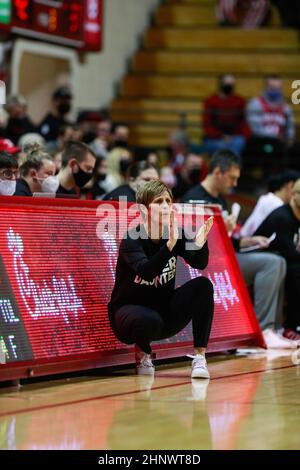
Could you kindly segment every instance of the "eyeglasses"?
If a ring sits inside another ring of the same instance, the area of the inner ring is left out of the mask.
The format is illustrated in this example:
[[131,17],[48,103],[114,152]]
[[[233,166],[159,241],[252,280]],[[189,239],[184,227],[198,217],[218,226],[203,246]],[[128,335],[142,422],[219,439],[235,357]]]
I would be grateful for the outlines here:
[[18,179],[20,175],[19,170],[15,170],[3,169],[5,170],[0,170],[0,175],[6,179],[12,180],[14,176],[14,179]]

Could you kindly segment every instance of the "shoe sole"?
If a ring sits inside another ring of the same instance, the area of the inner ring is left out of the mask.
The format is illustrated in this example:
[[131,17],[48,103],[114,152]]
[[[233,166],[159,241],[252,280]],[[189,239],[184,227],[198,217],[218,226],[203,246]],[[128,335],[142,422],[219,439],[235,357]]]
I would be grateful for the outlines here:
[[136,370],[136,375],[152,376],[155,375],[155,370],[150,371],[146,370]]
[[201,372],[203,373],[199,372],[197,373],[198,372],[194,372],[191,374],[191,378],[195,378],[208,379],[210,378],[210,375],[207,373]]
[[285,350],[294,350],[298,348],[300,346],[294,345],[284,345],[280,346],[268,346],[267,349],[270,350],[270,349],[273,350],[273,349],[280,350],[284,349]]

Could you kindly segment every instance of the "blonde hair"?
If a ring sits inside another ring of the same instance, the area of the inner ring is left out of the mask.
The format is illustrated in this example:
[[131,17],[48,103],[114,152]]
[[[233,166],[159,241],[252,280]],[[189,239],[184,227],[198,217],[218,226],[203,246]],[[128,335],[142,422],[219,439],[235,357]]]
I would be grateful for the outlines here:
[[35,142],[36,143],[28,144],[26,151],[27,150],[26,154],[20,165],[20,173],[21,177],[27,176],[30,170],[34,169],[38,171],[42,166],[44,160],[48,160],[53,161],[53,157],[48,153],[44,149],[42,146]]
[[295,182],[293,188],[293,192],[300,191],[300,178],[298,178]]
[[124,184],[125,181],[123,176],[120,173],[120,161],[124,155],[128,156],[128,160],[130,161],[131,157],[131,153],[128,149],[124,149],[117,147],[110,151],[107,156],[108,172],[113,178],[116,185],[117,186]]
[[34,144],[38,144],[39,146],[43,147],[45,143],[45,138],[44,140],[43,136],[38,133],[28,133],[21,136],[18,142],[18,146],[22,149],[22,152],[26,153],[31,150],[31,149]]
[[166,192],[170,195],[172,202],[173,200],[173,196],[172,192],[169,187],[165,185],[162,181],[158,180],[153,180],[148,182],[144,185],[137,191],[136,198],[137,203],[142,204],[148,207],[154,199]]

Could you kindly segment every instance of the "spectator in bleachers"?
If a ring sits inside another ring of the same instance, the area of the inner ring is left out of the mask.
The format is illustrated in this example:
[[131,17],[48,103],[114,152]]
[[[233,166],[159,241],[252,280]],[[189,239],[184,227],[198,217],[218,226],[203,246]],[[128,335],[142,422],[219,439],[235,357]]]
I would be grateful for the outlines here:
[[5,136],[9,139],[16,145],[18,142],[21,136],[27,133],[35,132],[38,130],[27,114],[27,103],[24,97],[20,95],[13,95],[8,97],[5,107],[9,115],[7,125],[5,131]]
[[204,102],[203,120],[204,140],[204,150],[211,154],[220,149],[228,149],[240,155],[244,148],[246,139],[249,135],[249,131],[246,124],[245,113],[246,102],[243,98],[235,93],[235,77],[229,74],[220,77],[219,82],[219,87],[218,92],[207,98]]
[[23,196],[32,197],[34,193],[38,193],[42,192],[55,194],[58,186],[58,181],[54,178],[55,172],[55,166],[51,156],[47,153],[37,144],[33,144],[30,150],[28,150],[26,157],[20,167],[20,178],[17,182],[15,196]]
[[278,76],[274,75],[267,78],[265,82],[265,89],[261,95],[250,100],[247,106],[247,119],[251,134],[245,150],[244,161],[245,165],[257,165],[263,168],[265,176],[270,173],[275,173],[283,169],[285,165],[285,157],[287,149],[293,145],[295,138],[295,129],[293,113],[290,107],[286,102],[284,98],[282,86],[282,81]]
[[169,157],[169,165],[172,167],[176,174],[180,171],[190,147],[189,144],[189,139],[186,130],[178,129],[170,133],[168,140],[167,152]]
[[[241,253],[240,249],[258,245],[262,250],[268,246],[267,238],[262,236],[256,237],[242,237],[238,240],[232,238],[238,262],[245,281],[248,286],[254,285],[254,307],[258,320],[263,331],[263,335],[268,348],[296,348],[297,344],[288,340],[275,331],[276,323],[282,312],[283,293],[286,270],[286,263],[283,257],[270,253],[257,252]],[[199,200],[220,205],[224,211],[228,212],[227,204],[223,196],[236,186],[240,175],[240,158],[226,149],[215,153],[209,164],[209,174],[199,185],[191,190],[185,195],[184,201]],[[224,221],[229,234],[234,229],[235,223],[234,217],[230,215]]]
[[217,15],[217,18],[221,25],[226,26],[238,26],[246,29],[250,29],[266,25],[270,18],[270,9],[269,0],[219,0],[216,11]]
[[158,173],[156,169],[145,161],[140,161],[129,166],[127,173],[127,184],[122,185],[118,187],[114,190],[106,195],[102,200],[117,200],[121,197],[126,197],[128,202],[136,202],[136,192],[145,184],[150,181],[159,179]]
[[111,144],[111,128],[112,124],[110,119],[108,117],[101,119],[101,121],[97,123],[96,130],[96,136],[91,145],[97,155],[97,156],[101,156],[106,157],[107,155],[108,150]]
[[300,346],[300,311],[299,307],[300,303],[300,178],[295,183],[293,189],[293,195],[290,203],[284,205],[278,208],[271,213],[256,230],[255,235],[262,235],[268,237],[276,232],[276,237],[270,245],[269,250],[276,251],[287,260],[287,269],[286,288],[288,301],[287,314],[286,318],[284,336],[292,340],[297,340]]
[[17,160],[21,149],[21,148],[13,144],[14,143],[10,140],[5,138],[1,138],[0,141],[0,152],[5,152],[11,155],[13,155]]
[[111,137],[110,133],[111,129],[111,121],[107,113],[103,114],[99,111],[94,111],[84,111],[78,114],[77,122],[80,127],[80,129],[83,134],[82,141],[87,144],[95,151],[96,155],[100,157],[102,156],[106,157]]
[[169,162],[170,166],[174,169],[175,173],[179,172],[184,162],[186,156],[189,150],[189,142],[187,134],[184,130],[178,129],[171,132],[168,138],[168,145],[166,150],[168,154]]
[[48,142],[46,146],[47,151],[53,155],[53,160],[55,164],[56,168],[56,174],[58,174],[61,169],[62,165],[62,153],[66,145],[70,141],[81,141],[83,133],[78,125],[67,124],[61,127],[59,131],[59,135],[56,141]]
[[61,127],[71,123],[65,118],[71,110],[72,102],[72,93],[68,87],[64,86],[59,88],[55,90],[52,96],[52,109],[44,118],[40,124],[39,131],[44,138],[47,142],[54,141],[58,138]]
[[89,190],[87,194],[87,199],[102,200],[107,192],[106,185],[108,177],[108,167],[106,158],[97,156],[96,165],[95,163],[93,178],[84,188]]
[[300,173],[290,170],[277,175],[274,175],[269,178],[268,185],[269,192],[265,195],[261,196],[258,201],[249,218],[247,219],[240,232],[243,237],[248,236],[252,236],[261,223],[266,219],[271,212],[284,204],[288,204],[292,197],[292,193],[295,181],[300,177]]
[[62,166],[57,176],[59,182],[59,186],[56,193],[60,195],[70,196],[78,194],[77,188],[81,189],[89,182],[93,176],[94,169],[96,162],[96,156],[92,149],[84,143],[76,141],[68,141],[62,154]]
[[110,149],[120,148],[127,149],[129,148],[129,142],[130,130],[126,123],[114,123],[112,127],[111,134],[111,144]]
[[102,118],[101,114],[97,111],[88,110],[82,111],[78,113],[77,120],[77,124],[80,128],[83,135],[82,141],[87,144],[90,145],[96,137],[97,135],[96,129],[99,122],[101,122]]
[[107,159],[105,157],[97,156],[97,158],[93,174],[93,177],[91,181],[87,183],[83,189],[86,194],[86,198],[89,199],[102,200],[106,194],[112,191],[111,188],[115,186],[113,177],[109,174],[108,167]]
[[124,148],[120,147],[116,147],[110,151],[107,155],[108,168],[108,172],[110,176],[110,180],[111,186],[108,191],[111,191],[121,185],[126,183],[126,176],[128,168],[132,164],[133,160],[133,156],[129,149]]
[[199,183],[201,179],[202,175],[202,171],[204,166],[204,162],[203,157],[195,153],[189,152],[186,156],[184,160],[183,164],[180,170],[176,176],[176,183],[173,192],[174,200],[180,200],[184,195],[187,191]]
[[247,119],[252,135],[257,138],[262,137],[268,137],[285,141],[290,145],[293,144],[295,137],[295,128],[293,114],[291,109],[284,99],[282,81],[279,77],[274,75],[267,78],[265,84],[265,89],[261,95],[250,100],[247,106]]
[[28,152],[29,154],[33,148],[37,148],[44,149],[45,144],[45,140],[40,134],[36,133],[27,133],[29,134],[25,134],[19,139],[19,143],[20,151],[18,157],[19,167],[26,160],[27,156]]
[[13,156],[5,152],[0,151],[0,195],[5,196],[11,196],[15,193],[16,187],[16,181],[19,176],[18,164],[17,159]]
[[159,168],[160,159],[158,153],[154,150],[150,150],[150,152],[148,152],[146,159],[148,163],[152,165],[156,168]]
[[160,179],[169,189],[173,190],[174,187],[176,183],[176,176],[172,167],[168,166],[163,166],[160,170]]
[[21,136],[18,142],[18,145],[22,151],[26,153],[28,149],[29,149],[33,146],[31,145],[37,144],[41,147],[44,147],[45,143],[45,139],[38,133],[28,133]]
[[51,141],[46,144],[46,149],[53,154],[57,152],[62,152],[65,147],[66,143],[70,141],[82,141],[83,135],[81,128],[77,125],[73,124],[63,124],[59,129],[58,137],[55,141]]

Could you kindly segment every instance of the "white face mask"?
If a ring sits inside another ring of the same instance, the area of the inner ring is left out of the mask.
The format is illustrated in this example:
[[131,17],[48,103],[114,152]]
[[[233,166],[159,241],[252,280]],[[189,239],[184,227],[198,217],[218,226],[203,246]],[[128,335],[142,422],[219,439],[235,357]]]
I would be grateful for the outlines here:
[[16,181],[14,180],[1,180],[0,178],[0,195],[8,196],[12,196],[15,193],[16,189]]
[[47,193],[56,193],[57,190],[59,186],[59,181],[57,177],[55,176],[49,176],[43,180],[41,185],[42,189],[42,192]]
[[177,181],[175,176],[172,174],[166,174],[168,175],[164,175],[160,178],[163,183],[167,186],[172,189],[175,187]]

